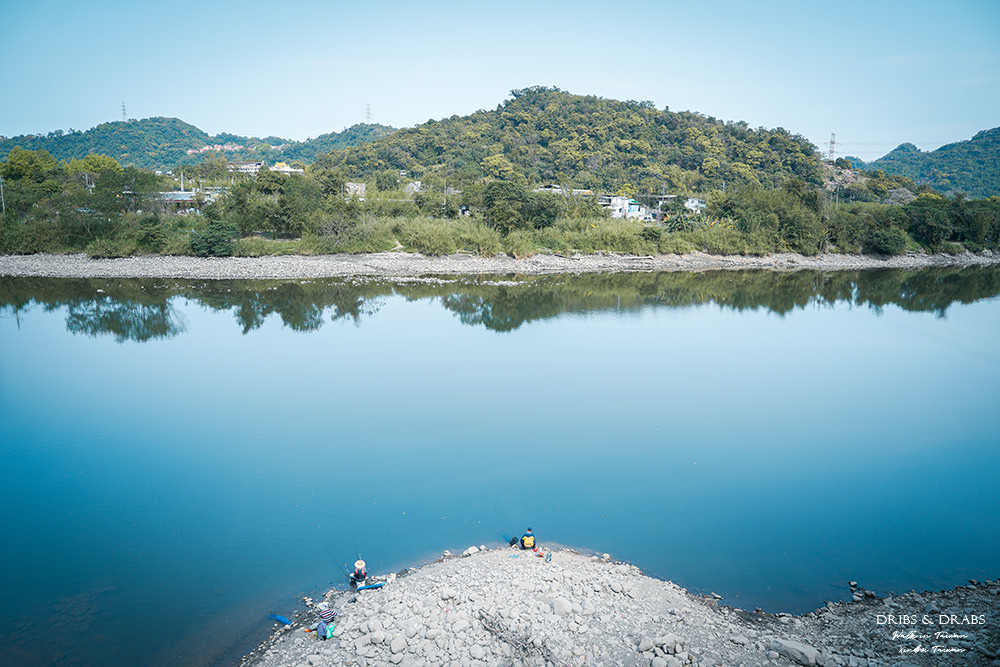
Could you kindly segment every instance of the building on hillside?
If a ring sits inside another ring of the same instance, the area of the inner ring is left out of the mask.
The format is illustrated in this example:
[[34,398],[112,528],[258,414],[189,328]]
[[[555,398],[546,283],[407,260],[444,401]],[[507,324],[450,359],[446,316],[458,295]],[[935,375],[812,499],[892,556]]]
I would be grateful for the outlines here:
[[707,204],[704,200],[690,197],[685,200],[684,206],[685,208],[694,212],[699,213],[704,210]]
[[206,204],[213,203],[217,198],[219,192],[213,192],[189,191],[178,191],[160,192],[154,200],[164,213],[185,214],[200,214],[200,209]]
[[263,161],[237,161],[228,163],[228,171],[232,173],[257,174],[264,165]]
[[367,183],[353,183],[349,182],[344,185],[346,196],[363,201],[366,199],[366,193]]
[[304,169],[300,169],[291,167],[285,162],[278,162],[272,167],[270,167],[270,171],[288,174],[304,174]]
[[615,195],[598,195],[598,201],[599,205],[608,210],[611,218],[631,218],[646,219],[651,215],[647,207],[635,201],[628,197]]
[[[549,184],[533,189],[533,192],[539,192],[555,194],[567,194],[566,190],[560,186],[555,184]],[[588,189],[573,189],[567,193],[575,196],[593,196],[593,191]]]

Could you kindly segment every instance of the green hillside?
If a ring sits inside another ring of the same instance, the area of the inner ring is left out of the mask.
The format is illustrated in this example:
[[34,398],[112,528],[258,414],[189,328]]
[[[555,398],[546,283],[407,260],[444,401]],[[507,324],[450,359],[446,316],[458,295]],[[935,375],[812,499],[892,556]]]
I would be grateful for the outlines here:
[[556,88],[534,87],[516,91],[494,110],[428,122],[414,128],[401,130],[381,139],[333,153],[324,163],[340,167],[353,177],[365,177],[383,171],[405,170],[415,177],[444,179],[459,186],[489,178],[522,180],[530,184],[555,183],[598,190],[640,193],[681,192],[693,193],[740,184],[778,185],[794,177],[813,183],[819,182],[819,154],[810,142],[783,129],[750,128],[745,122],[727,122],[697,113],[659,110],[650,102],[620,101],[567,93]]
[[[256,159],[311,162],[318,155],[390,134],[395,129],[380,125],[356,125],[340,133],[325,134],[305,142],[296,142],[278,137],[254,138],[225,133],[212,136],[194,126],[175,118],[156,117],[137,120],[106,122],[86,131],[73,130],[67,133],[59,130],[43,135],[27,135],[0,139],[0,159],[5,158],[15,146],[25,150],[44,150],[58,160],[82,159],[89,154],[102,154],[113,158],[123,165],[152,170],[159,169],[167,170],[182,164],[196,164],[208,156],[221,154],[230,160]],[[187,153],[216,145],[240,146],[235,150],[212,150],[191,154]]]
[[308,164],[313,162],[317,156],[336,150],[371,142],[396,132],[395,128],[378,124],[356,124],[339,133],[335,132],[324,134],[304,142],[295,142],[285,147],[281,152],[286,161],[297,160]]
[[910,177],[918,184],[925,184],[940,192],[950,194],[960,192],[971,198],[984,198],[1000,195],[1000,127],[978,132],[972,139],[947,145],[930,152],[923,152],[911,143],[903,144],[881,158],[867,164],[855,158],[849,158],[855,167],[871,170],[881,170],[888,174]]
[[45,150],[58,160],[81,159],[91,153],[108,155],[124,165],[153,169],[171,166],[184,158],[188,149],[198,148],[212,141],[212,137],[201,130],[176,118],[155,117],[140,120],[120,121],[105,123],[86,131],[73,130],[68,133],[59,130],[43,135],[29,135],[0,139],[0,156],[5,158],[13,148],[18,147],[25,150]]

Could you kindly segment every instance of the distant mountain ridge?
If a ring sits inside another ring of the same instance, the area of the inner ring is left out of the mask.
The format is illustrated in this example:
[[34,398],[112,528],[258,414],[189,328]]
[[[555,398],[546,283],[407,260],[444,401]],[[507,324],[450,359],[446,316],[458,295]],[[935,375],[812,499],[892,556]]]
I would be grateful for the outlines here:
[[940,192],[950,194],[960,192],[971,198],[984,198],[1000,195],[1000,126],[979,132],[969,140],[949,144],[930,152],[921,151],[911,143],[904,143],[882,157],[870,163],[852,157],[848,158],[854,167],[869,170],[881,170],[888,174],[906,176],[913,179],[917,184],[926,184]]
[[[160,117],[103,123],[89,130],[0,138],[0,162],[16,147],[28,150],[45,150],[58,160],[78,159],[92,153],[109,155],[125,166],[165,170],[220,155],[228,160],[299,161],[308,164],[319,158],[359,176],[406,169],[418,177],[436,174],[466,182],[488,176],[505,178],[515,172],[533,183],[556,182],[606,189],[627,183],[637,191],[656,193],[664,187],[683,192],[702,192],[741,183],[777,184],[791,177],[817,183],[819,154],[810,142],[781,128],[766,130],[690,112],[657,111],[650,103],[610,100],[538,86],[517,91],[495,109],[433,121],[403,130],[377,124],[359,124],[302,142],[272,136],[260,138],[223,133],[213,136],[177,118]],[[973,138],[926,152],[907,142],[872,163],[849,157],[856,169],[881,170],[890,175],[905,176],[947,194],[961,192],[974,199],[1000,195],[1000,131],[999,127],[979,132]]]
[[150,170],[169,169],[179,165],[199,162],[209,155],[221,154],[230,160],[254,159],[311,162],[320,154],[374,140],[395,132],[395,128],[376,124],[357,124],[339,133],[328,133],[302,143],[278,137],[254,138],[225,133],[213,136],[177,118],[153,117],[145,119],[107,122],[85,131],[56,131],[43,135],[25,135],[0,139],[0,160],[4,159],[14,147],[30,150],[45,150],[58,160],[80,159],[91,153],[108,155],[122,164]]

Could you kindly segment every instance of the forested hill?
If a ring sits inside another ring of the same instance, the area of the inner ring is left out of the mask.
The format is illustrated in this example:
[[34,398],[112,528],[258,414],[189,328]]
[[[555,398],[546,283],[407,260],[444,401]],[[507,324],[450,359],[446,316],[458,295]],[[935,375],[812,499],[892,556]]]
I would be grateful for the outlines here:
[[882,170],[887,174],[907,176],[919,184],[927,184],[937,191],[945,193],[961,192],[972,198],[984,198],[1000,195],[1000,127],[979,132],[970,140],[950,144],[930,152],[923,152],[911,143],[903,144],[881,158],[867,164],[855,158],[849,158],[855,167],[870,170]]
[[795,176],[810,183],[819,181],[819,154],[810,142],[783,129],[750,128],[745,122],[727,122],[697,113],[659,110],[650,102],[621,101],[571,94],[554,88],[534,87],[516,91],[494,110],[428,122],[378,140],[333,153],[322,162],[341,167],[349,175],[362,177],[383,171],[406,170],[419,179],[437,176],[457,185],[474,182],[485,176],[526,181],[530,184],[555,183],[583,188],[641,193],[695,192],[747,183],[778,185]]
[[276,137],[254,138],[225,133],[212,136],[194,126],[175,118],[156,117],[138,120],[116,121],[102,124],[87,131],[51,132],[46,135],[27,135],[0,139],[0,160],[4,159],[14,147],[30,150],[45,150],[58,160],[81,159],[91,153],[108,155],[124,165],[151,169],[171,169],[179,165],[196,163],[211,155],[223,155],[227,160],[255,159],[311,162],[317,155],[388,135],[396,130],[383,125],[359,124],[338,133],[325,134],[305,142],[297,142]]

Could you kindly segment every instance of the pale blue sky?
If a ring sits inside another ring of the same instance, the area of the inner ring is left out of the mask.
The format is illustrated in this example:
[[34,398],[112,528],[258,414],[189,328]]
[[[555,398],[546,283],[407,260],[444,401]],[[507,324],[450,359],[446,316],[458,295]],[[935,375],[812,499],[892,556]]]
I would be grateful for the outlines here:
[[251,0],[149,3],[118,0],[0,0],[0,136],[78,129],[121,118],[122,101],[130,118],[172,115],[209,132],[304,139],[364,121],[368,104],[373,121],[400,127],[496,107],[512,89],[541,85],[614,99],[648,100],[675,111],[690,110],[755,126],[784,127],[826,149],[831,133],[837,133],[838,151],[871,160],[907,140],[926,150],[971,137],[975,132],[1000,125],[1000,0],[949,0],[945,2],[851,0],[829,3],[789,0],[675,2],[671,0],[508,2],[501,3],[286,0],[282,2]]

